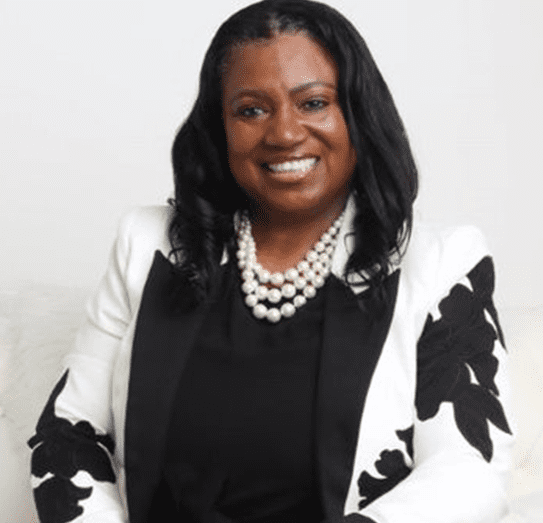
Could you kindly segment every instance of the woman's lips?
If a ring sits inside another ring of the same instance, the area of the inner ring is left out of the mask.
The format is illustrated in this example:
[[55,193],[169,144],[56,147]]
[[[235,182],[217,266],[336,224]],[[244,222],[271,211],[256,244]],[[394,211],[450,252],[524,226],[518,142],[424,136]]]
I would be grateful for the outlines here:
[[304,178],[317,164],[319,159],[316,156],[311,158],[306,158],[299,160],[295,160],[278,163],[264,163],[263,166],[266,171],[276,180],[284,182],[295,182]]

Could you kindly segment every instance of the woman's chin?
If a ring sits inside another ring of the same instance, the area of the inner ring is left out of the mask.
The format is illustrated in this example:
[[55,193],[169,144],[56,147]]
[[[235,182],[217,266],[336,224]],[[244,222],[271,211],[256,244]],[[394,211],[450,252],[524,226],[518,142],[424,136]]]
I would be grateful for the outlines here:
[[268,199],[255,202],[255,214],[272,220],[274,216],[278,217],[290,215],[293,220],[297,218],[313,218],[328,214],[339,214],[344,206],[345,198],[336,198],[330,201],[324,200],[317,195],[313,194],[308,194],[308,192],[296,191],[285,191],[277,197],[272,199]]

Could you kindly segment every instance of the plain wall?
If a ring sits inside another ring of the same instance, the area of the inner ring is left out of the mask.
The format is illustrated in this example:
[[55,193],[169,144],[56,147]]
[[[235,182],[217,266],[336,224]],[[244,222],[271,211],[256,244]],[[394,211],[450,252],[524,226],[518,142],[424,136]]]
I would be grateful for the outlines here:
[[[193,103],[201,60],[215,30],[229,14],[250,2],[229,0],[172,1],[110,0],[0,0],[0,285],[4,288],[23,280],[93,287],[103,271],[119,217],[134,205],[163,203],[171,193],[170,147],[174,134]],[[543,93],[543,8],[538,0],[450,0],[446,2],[431,0],[331,0],[362,32],[392,91],[407,128],[420,171],[421,189],[416,211],[425,219],[450,224],[473,223],[482,228],[494,253],[498,272],[498,302],[508,307],[543,303],[543,281],[538,270],[543,258],[541,195],[541,160]]]

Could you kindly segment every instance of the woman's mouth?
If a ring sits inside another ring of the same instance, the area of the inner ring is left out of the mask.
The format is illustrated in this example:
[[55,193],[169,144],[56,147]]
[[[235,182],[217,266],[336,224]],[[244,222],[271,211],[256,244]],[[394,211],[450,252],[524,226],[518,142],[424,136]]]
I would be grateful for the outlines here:
[[305,177],[315,166],[319,160],[316,156],[311,158],[307,158],[300,160],[296,160],[279,163],[266,163],[262,164],[263,167],[275,180],[286,183],[294,183],[299,181]]
[[279,163],[271,164],[265,163],[264,166],[270,170],[274,172],[292,172],[299,171],[306,172],[317,163],[317,158],[313,158],[308,158],[300,160],[288,161],[283,163]]

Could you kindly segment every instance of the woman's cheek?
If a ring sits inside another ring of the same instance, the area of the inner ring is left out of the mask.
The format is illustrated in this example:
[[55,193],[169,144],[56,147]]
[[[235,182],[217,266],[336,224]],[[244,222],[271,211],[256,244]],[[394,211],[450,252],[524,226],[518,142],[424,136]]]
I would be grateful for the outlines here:
[[248,125],[242,122],[237,122],[229,127],[227,134],[227,140],[229,148],[234,152],[238,152],[239,153],[251,150],[259,141],[261,133],[257,125]]
[[339,107],[335,107],[328,110],[318,122],[316,122],[316,125],[326,140],[332,142],[336,142],[343,145],[346,139],[350,140],[347,126],[341,110]]

